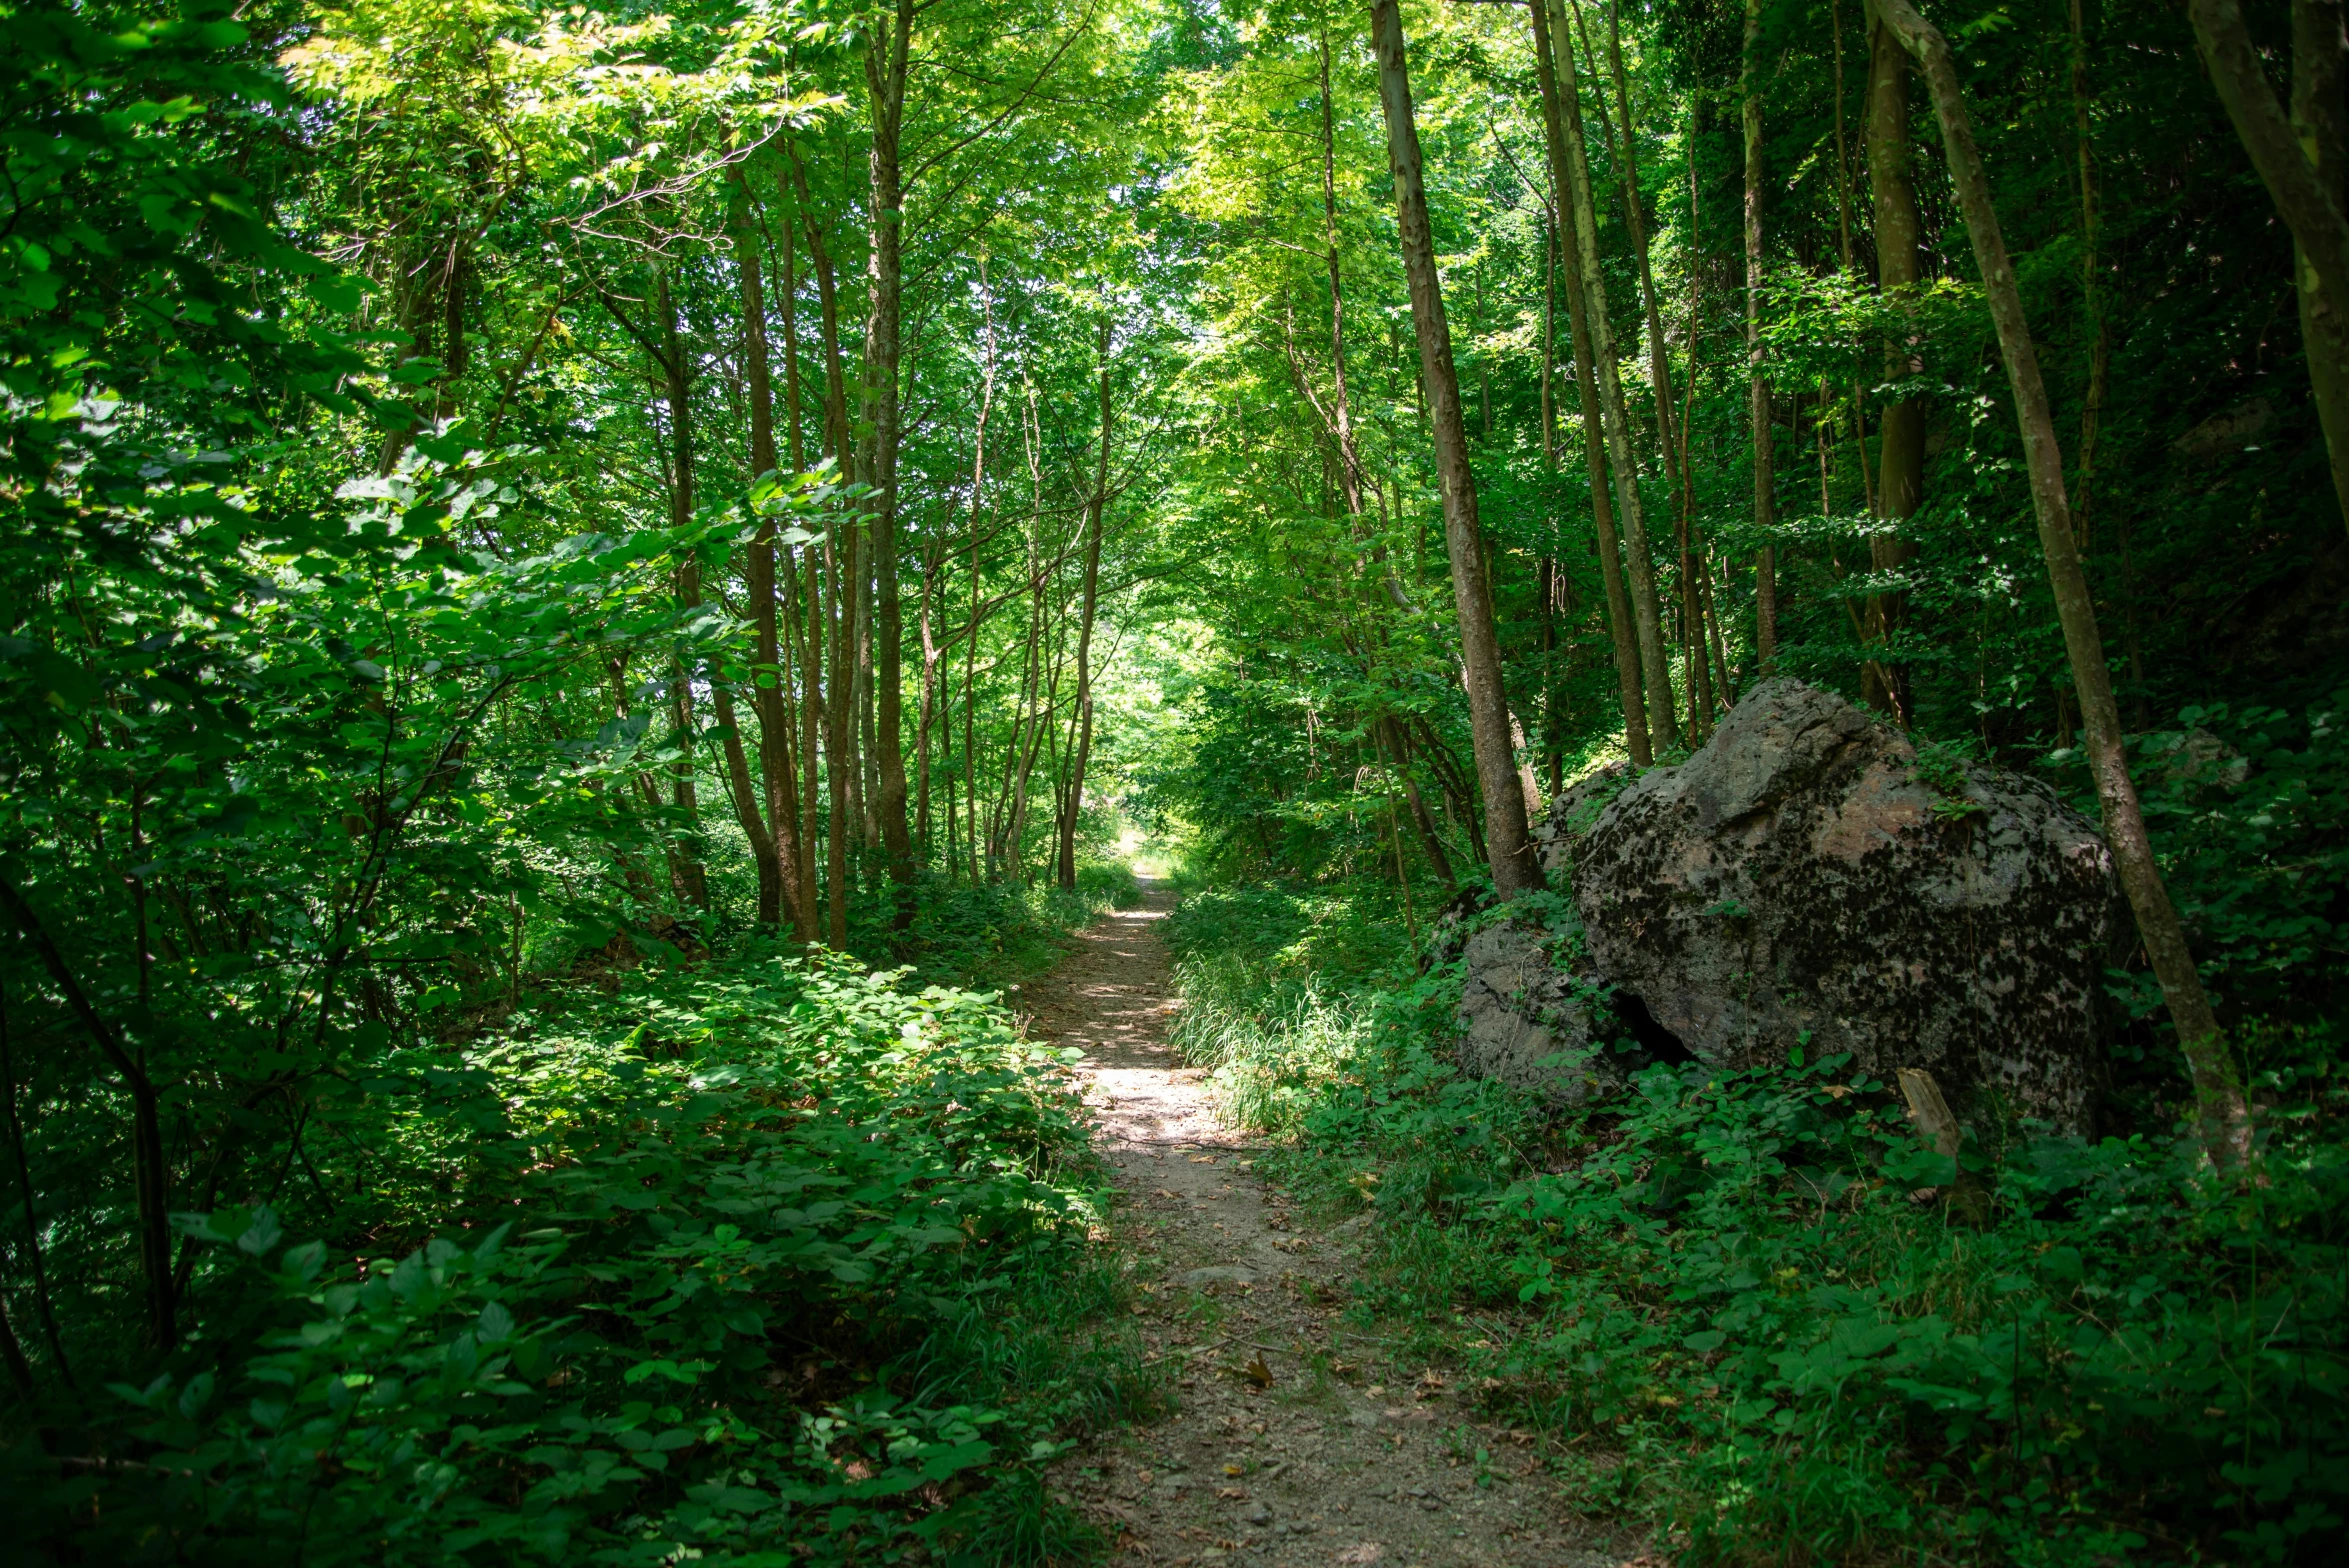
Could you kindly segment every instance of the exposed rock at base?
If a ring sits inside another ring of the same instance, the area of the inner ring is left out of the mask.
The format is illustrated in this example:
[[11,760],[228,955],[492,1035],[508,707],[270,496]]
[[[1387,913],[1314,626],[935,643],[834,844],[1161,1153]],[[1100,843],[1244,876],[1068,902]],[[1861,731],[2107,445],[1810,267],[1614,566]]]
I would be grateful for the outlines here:
[[1461,1031],[1458,1049],[1461,1068],[1468,1076],[1495,1079],[1569,1105],[1620,1088],[1624,1077],[1601,1041],[1595,1041],[1587,987],[1549,960],[1543,932],[1505,919],[1470,933],[1463,944],[1464,984],[1458,1019]]
[[1633,997],[1698,1059],[1725,1066],[1777,1064],[1802,1040],[1811,1055],[1849,1051],[1862,1069],[1886,1079],[1902,1066],[1928,1069],[1962,1106],[1988,1098],[2072,1128],[2084,1125],[2101,1062],[2101,971],[2128,926],[2101,834],[2039,782],[1991,766],[1947,760],[1922,777],[1914,744],[1839,696],[1781,678],[1756,686],[1685,765],[1652,770],[1625,788],[1573,842],[1572,881],[1593,973]]

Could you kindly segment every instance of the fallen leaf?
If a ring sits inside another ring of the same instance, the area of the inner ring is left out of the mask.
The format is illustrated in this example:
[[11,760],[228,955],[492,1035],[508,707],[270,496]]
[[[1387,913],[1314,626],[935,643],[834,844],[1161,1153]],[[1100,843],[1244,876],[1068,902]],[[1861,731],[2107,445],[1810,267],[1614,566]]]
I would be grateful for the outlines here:
[[1343,1549],[1337,1555],[1336,1562],[1346,1568],[1360,1568],[1383,1561],[1385,1552],[1383,1544],[1373,1541],[1365,1541]]
[[1223,1471],[1227,1476],[1238,1477],[1245,1473],[1242,1466],[1234,1464],[1228,1464],[1223,1467]]
[[1226,1500],[1244,1500],[1247,1494],[1244,1488],[1233,1486],[1218,1488],[1217,1496]]
[[1243,1376],[1254,1386],[1259,1389],[1268,1388],[1273,1380],[1273,1376],[1262,1355],[1258,1354],[1243,1370]]

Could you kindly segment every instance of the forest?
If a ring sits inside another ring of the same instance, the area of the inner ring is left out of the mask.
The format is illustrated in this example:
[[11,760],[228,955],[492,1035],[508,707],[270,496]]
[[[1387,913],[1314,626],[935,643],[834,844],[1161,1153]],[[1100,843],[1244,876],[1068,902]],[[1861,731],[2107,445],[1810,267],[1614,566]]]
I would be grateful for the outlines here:
[[[1280,1201],[1367,1241],[1324,1316],[1427,1372],[1530,1456],[1514,1481],[1645,1564],[2321,1564],[2349,1528],[2349,689],[2349,18],[2339,0],[375,0],[0,0],[0,1560],[38,1565],[1329,1562],[1231,1541],[1167,1559],[1070,1495],[1072,1467],[1198,1400],[1152,1339],[1164,1292],[1034,991],[1096,920],[1166,898],[1173,1042]],[[1842,907],[1828,828],[1730,887],[1716,799],[1774,767],[1761,819],[1863,753],[1918,877]],[[1580,1077],[1479,1065],[1480,1017],[1566,1045]],[[1672,1009],[1717,935],[1725,1000]],[[1490,980],[1500,943],[1540,985]]]

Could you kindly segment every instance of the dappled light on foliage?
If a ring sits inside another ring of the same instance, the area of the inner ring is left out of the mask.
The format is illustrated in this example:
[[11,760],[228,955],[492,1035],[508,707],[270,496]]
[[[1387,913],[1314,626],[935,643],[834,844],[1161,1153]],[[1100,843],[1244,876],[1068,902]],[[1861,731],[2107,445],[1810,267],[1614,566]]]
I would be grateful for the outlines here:
[[[0,0],[0,1477],[12,1551],[44,1563],[1076,1564],[1105,1558],[1524,1564],[1929,1562],[2318,1564],[2349,1527],[2342,1026],[2349,990],[2349,53],[2338,6],[2076,0],[1970,15],[1938,2],[870,0],[610,8],[500,0]],[[1174,1411],[1188,1442],[1317,1443],[1244,1475],[1415,1524],[1386,1543],[1251,1495],[1117,1492],[1107,1466]],[[1440,1403],[1452,1424],[1409,1450],[1510,1528],[1482,1539],[1380,1466]],[[1771,886],[1713,884],[1823,778],[1860,804],[1774,839]],[[1255,1289],[1282,1325],[1204,1394],[1191,1362]],[[1096,1097],[1114,1069],[1180,1130],[1139,1155]],[[1818,893],[1857,866],[1937,947]]]

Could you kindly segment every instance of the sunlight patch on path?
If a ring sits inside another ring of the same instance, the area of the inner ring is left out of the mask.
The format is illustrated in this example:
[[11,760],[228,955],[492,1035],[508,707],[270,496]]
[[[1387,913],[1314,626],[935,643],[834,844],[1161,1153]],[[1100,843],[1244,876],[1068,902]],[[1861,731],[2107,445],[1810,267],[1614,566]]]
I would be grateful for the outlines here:
[[[1603,1533],[1568,1517],[1528,1449],[1479,1414],[1438,1369],[1398,1367],[1340,1316],[1365,1230],[1362,1218],[1316,1233],[1282,1193],[1253,1174],[1255,1138],[1216,1119],[1207,1073],[1182,1065],[1167,1039],[1176,1013],[1171,963],[1157,926],[1174,907],[1171,892],[1147,886],[1145,906],[1103,917],[1052,974],[1026,987],[1031,1033],[1086,1053],[1077,1069],[1100,1151],[1119,1191],[1111,1242],[1136,1267],[1136,1315],[1150,1362],[1176,1367],[1177,1411],[1155,1426],[1107,1435],[1053,1469],[1055,1490],[1118,1539],[1119,1559],[1179,1568],[1380,1564],[1396,1568],[1618,1568],[1630,1553],[1598,1545]],[[1480,1448],[1492,1458],[1481,1468],[1466,1461]]]

